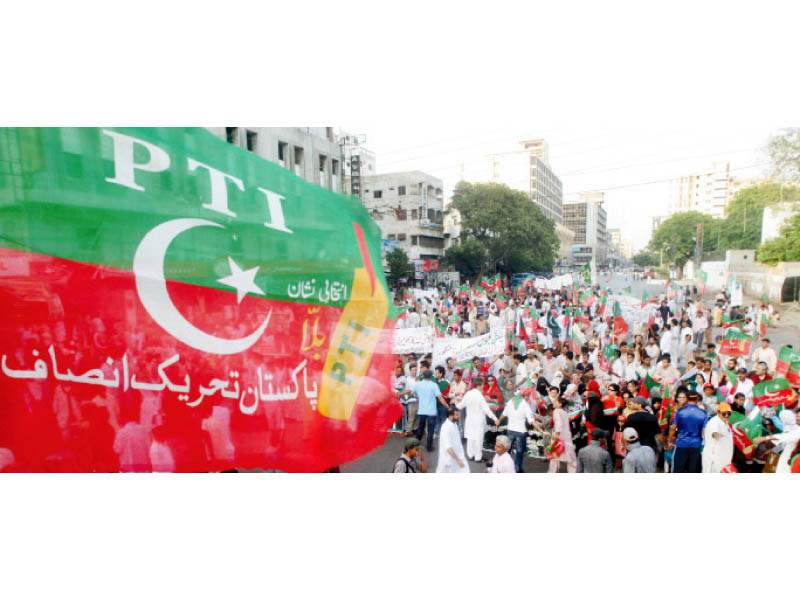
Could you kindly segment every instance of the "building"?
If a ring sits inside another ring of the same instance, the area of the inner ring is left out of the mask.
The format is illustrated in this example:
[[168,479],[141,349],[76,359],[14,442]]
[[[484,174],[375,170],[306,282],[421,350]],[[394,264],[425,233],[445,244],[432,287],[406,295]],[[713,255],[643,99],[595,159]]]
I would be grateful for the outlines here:
[[763,212],[762,221],[761,245],[766,242],[779,236],[781,227],[800,211],[800,207],[795,203],[786,202],[765,207]]
[[443,212],[443,221],[444,251],[454,245],[460,243],[461,227],[461,216],[460,212],[449,204],[447,204]]
[[532,199],[540,208],[545,215],[557,224],[563,224],[563,188],[561,180],[557,177],[550,167],[547,143],[542,139],[535,139],[521,142],[529,157],[530,179],[530,191]]
[[340,193],[343,192],[342,168],[343,158],[342,148],[331,127],[281,127],[277,128],[255,127],[211,127],[205,128],[221,139],[252,152],[293,172],[305,180]]
[[445,244],[443,221],[443,185],[442,180],[420,171],[408,171],[362,177],[363,201],[366,208],[381,230],[383,239],[393,246],[403,248],[411,260],[417,264],[423,261],[439,260],[443,256]]
[[664,221],[668,219],[668,216],[656,216],[652,218],[651,234],[655,232],[660,226]]
[[580,194],[579,200],[565,203],[563,207],[564,211],[564,225],[575,234],[572,250],[572,260],[574,265],[583,265],[594,259],[596,265],[600,266],[606,264],[609,251],[609,235],[607,229],[607,217],[605,209],[603,208],[604,196],[602,192]]
[[705,172],[681,177],[673,182],[669,204],[669,215],[690,211],[696,211],[717,218],[725,218],[725,209],[732,196],[730,192],[730,163],[713,163]]
[[[344,163],[344,193],[355,195],[363,199],[363,186],[361,186],[361,177],[377,175],[377,162],[375,153],[361,145],[367,140],[365,136],[357,136],[341,132],[338,137],[343,149]],[[353,184],[353,171],[357,164],[357,176],[355,188]]]

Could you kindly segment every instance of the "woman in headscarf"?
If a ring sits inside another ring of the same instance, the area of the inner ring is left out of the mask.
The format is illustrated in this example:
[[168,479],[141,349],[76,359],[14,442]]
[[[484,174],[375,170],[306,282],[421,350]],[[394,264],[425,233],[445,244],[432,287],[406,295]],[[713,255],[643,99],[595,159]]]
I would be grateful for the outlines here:
[[502,411],[505,401],[502,391],[498,385],[496,378],[492,375],[488,375],[483,386],[483,395],[492,410],[496,412],[497,408]]
[[783,448],[775,470],[776,473],[790,473],[792,468],[789,462],[796,445],[800,438],[800,426],[797,421],[800,421],[800,413],[795,414],[792,410],[784,409],[779,413],[779,418],[783,426],[783,432],[766,436],[756,438],[753,442],[757,446],[764,441],[771,441],[784,447]]

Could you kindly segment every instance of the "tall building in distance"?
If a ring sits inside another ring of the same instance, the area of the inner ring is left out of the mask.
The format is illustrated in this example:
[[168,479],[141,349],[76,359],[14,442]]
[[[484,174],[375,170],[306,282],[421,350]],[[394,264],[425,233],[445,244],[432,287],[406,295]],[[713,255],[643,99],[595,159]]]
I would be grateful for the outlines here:
[[603,192],[581,193],[578,200],[565,203],[563,207],[564,211],[564,225],[575,234],[572,250],[572,259],[574,265],[583,265],[594,259],[597,266],[606,265],[609,248],[609,234],[607,230],[607,217],[605,209],[603,208],[604,196]]
[[210,127],[206,129],[221,139],[256,154],[269,161],[280,165],[307,181],[339,193],[343,192],[342,167],[343,158],[342,149],[331,127],[282,127],[278,128],[260,127]]
[[717,218],[725,218],[725,209],[732,196],[730,192],[730,164],[725,162],[718,162],[713,164],[705,172],[681,177],[673,182],[669,204],[669,215],[690,211],[696,211]]
[[423,262],[441,259],[444,252],[445,240],[443,222],[443,181],[420,171],[407,171],[362,177],[363,187],[363,202],[375,222],[381,230],[382,238],[388,247],[399,247],[405,250],[411,260],[418,266]]
[[555,223],[556,234],[559,242],[559,262],[564,263],[571,259],[574,234],[563,224],[563,189],[561,180],[556,176],[549,164],[548,145],[544,139],[521,141],[522,149],[511,152],[491,154],[479,172],[478,180],[503,183],[514,189],[525,192],[540,209],[544,215]]
[[563,224],[563,187],[561,181],[552,170],[549,163],[548,145],[544,139],[538,139],[520,142],[528,155],[530,175],[530,192],[532,200],[537,204],[545,215],[557,224]]

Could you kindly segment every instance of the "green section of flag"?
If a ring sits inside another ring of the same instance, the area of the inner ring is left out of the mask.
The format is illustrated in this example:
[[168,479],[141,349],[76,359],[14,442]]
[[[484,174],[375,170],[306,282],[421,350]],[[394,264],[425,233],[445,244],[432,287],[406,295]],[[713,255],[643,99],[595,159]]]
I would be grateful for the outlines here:
[[[134,255],[143,237],[157,226],[173,219],[200,219],[215,224],[192,227],[171,240],[164,264],[165,278],[230,291],[219,279],[230,276],[229,256],[243,270],[259,267],[254,282],[270,299],[339,306],[346,304],[352,286],[354,269],[364,267],[352,223],[362,226],[373,265],[381,265],[380,231],[357,198],[346,197],[307,182],[283,168],[241,148],[224,142],[202,128],[1,128],[0,133],[0,246],[131,271]],[[134,139],[132,162],[145,166],[158,157],[151,170],[135,169],[132,187],[109,181],[122,178],[121,152],[115,153],[115,141]],[[226,179],[227,205],[219,204],[220,193],[212,198],[211,173],[199,163],[227,174],[241,182]],[[267,221],[276,226],[274,210],[284,218],[284,228],[265,227]],[[259,188],[281,197],[277,205],[270,205],[267,194]],[[380,269],[376,281],[388,292]]]

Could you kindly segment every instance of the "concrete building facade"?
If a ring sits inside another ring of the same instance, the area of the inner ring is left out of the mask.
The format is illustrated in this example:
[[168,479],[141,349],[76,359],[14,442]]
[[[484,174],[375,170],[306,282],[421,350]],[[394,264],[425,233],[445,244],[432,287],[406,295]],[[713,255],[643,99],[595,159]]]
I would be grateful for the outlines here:
[[690,211],[696,211],[717,218],[724,218],[726,206],[731,198],[730,189],[730,163],[717,162],[712,164],[705,172],[681,177],[673,182],[669,203],[669,215]]
[[423,261],[438,260],[443,256],[445,247],[443,203],[443,181],[420,171],[408,171],[362,177],[363,185],[363,203],[382,233],[382,238],[405,250],[411,261]]
[[606,264],[609,250],[609,235],[607,229],[607,217],[605,209],[603,208],[604,196],[602,192],[580,194],[579,200],[565,203],[564,207],[564,225],[575,234],[572,250],[572,260],[574,265],[580,265],[588,263],[592,258],[598,266]]
[[343,158],[342,149],[331,127],[282,127],[278,128],[260,127],[211,127],[205,128],[221,139],[252,152],[263,158],[286,168],[307,181],[339,193],[343,192]]

